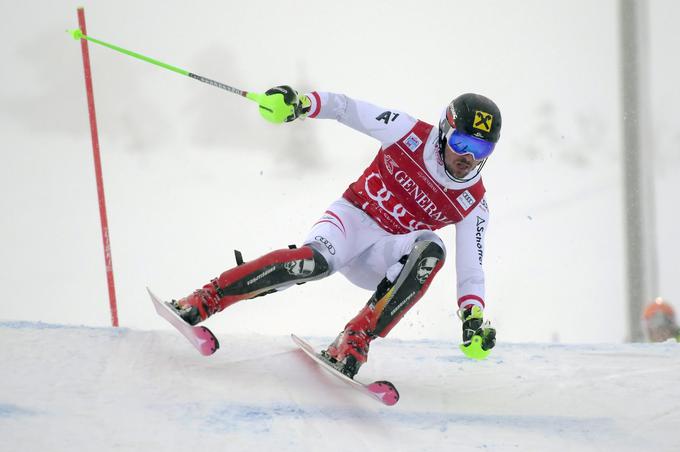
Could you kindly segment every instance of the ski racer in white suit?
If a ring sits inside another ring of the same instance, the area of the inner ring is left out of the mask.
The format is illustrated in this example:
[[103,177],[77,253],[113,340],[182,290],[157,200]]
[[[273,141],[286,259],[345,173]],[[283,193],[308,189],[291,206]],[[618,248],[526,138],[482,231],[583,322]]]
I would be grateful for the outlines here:
[[357,180],[351,184],[339,199],[332,203],[311,229],[301,247],[274,251],[253,261],[243,263],[237,251],[237,265],[188,296],[173,302],[173,307],[192,326],[238,301],[279,291],[293,285],[324,278],[338,271],[357,286],[374,291],[369,301],[322,354],[344,374],[353,377],[367,360],[370,342],[377,337],[384,337],[422,296],[444,262],[446,253],[442,239],[433,231],[453,223],[456,229],[456,251],[457,301],[463,326],[464,351],[474,340],[486,354],[495,344],[495,329],[482,321],[485,298],[483,263],[484,238],[490,216],[480,172],[500,136],[501,116],[498,107],[489,98],[476,94],[464,94],[455,98],[446,108],[437,127],[418,120],[401,111],[383,108],[339,94],[320,92],[301,95],[288,86],[279,86],[267,91],[266,95],[282,95],[295,112],[286,121],[302,118],[334,119],[382,143],[374,160]]

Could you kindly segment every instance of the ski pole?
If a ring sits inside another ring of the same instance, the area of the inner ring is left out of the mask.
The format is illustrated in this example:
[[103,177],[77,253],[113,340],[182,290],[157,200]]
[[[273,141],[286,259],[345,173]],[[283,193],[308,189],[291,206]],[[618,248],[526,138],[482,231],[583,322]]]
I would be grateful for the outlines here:
[[74,40],[79,40],[83,39],[108,48],[129,56],[136,58],[213,86],[241,96],[253,101],[259,105],[259,110],[263,118],[273,123],[283,123],[294,112],[294,107],[285,103],[282,94],[278,93],[270,95],[259,93],[244,91],[214,80],[210,79],[146,56],[100,40],[86,35],[79,29],[66,30],[72,36]]

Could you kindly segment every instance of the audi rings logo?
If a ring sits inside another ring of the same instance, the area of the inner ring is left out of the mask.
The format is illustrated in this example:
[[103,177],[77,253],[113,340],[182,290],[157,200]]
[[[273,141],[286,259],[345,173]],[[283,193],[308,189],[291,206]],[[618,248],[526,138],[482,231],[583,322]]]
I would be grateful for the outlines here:
[[325,238],[321,236],[317,236],[314,238],[317,242],[318,241],[324,245],[328,250],[331,255],[335,255],[336,251],[333,245]]

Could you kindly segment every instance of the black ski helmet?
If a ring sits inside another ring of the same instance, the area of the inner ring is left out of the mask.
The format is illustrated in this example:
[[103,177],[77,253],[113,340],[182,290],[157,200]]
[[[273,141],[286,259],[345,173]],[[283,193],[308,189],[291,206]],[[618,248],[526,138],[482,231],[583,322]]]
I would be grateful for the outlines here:
[[[439,130],[440,142],[446,135],[451,128],[455,128],[469,135],[494,143],[499,141],[502,122],[500,110],[494,102],[488,98],[482,95],[471,93],[466,93],[457,97],[450,102],[441,118],[439,126]],[[445,143],[442,142],[442,151]]]
[[[445,161],[444,154],[449,133],[453,128],[465,134],[494,144],[499,141],[502,122],[500,111],[496,104],[488,98],[482,95],[471,93],[465,93],[452,100],[441,115],[439,125],[439,133],[440,157]],[[461,179],[455,177],[446,170],[447,175],[456,182],[467,182],[479,174],[486,161],[487,155],[477,167],[477,169],[469,178]]]

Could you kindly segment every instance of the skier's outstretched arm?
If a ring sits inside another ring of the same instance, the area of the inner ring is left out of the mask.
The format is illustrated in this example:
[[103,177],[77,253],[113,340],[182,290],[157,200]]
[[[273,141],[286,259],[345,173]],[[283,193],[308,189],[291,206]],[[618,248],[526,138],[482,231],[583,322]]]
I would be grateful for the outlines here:
[[305,118],[334,119],[341,123],[378,140],[385,147],[389,146],[404,136],[416,124],[417,120],[405,113],[398,110],[380,107],[367,102],[354,99],[342,94],[315,91],[308,94],[300,94],[289,86],[283,85],[272,88],[265,93],[269,95],[282,94],[286,104],[292,106],[292,114],[287,118],[286,122]]
[[368,102],[357,100],[345,95],[327,92],[313,92],[307,95],[310,100],[310,106],[309,117],[323,119],[334,119],[341,123],[378,140],[385,147],[395,142],[404,136],[418,122],[413,117],[401,111],[377,106]]

